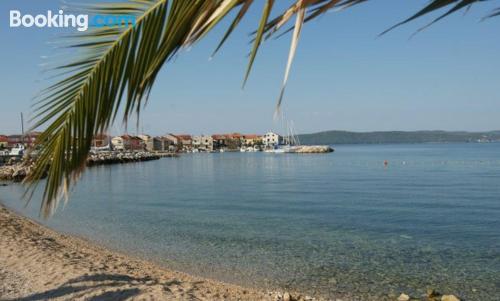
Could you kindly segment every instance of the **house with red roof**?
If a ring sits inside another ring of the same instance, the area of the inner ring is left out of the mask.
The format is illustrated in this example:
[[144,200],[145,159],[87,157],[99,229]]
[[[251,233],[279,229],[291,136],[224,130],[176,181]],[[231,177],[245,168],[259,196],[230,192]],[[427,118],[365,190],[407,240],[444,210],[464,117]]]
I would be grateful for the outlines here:
[[8,144],[8,137],[4,135],[0,135],[0,149],[3,149],[7,148]]
[[120,151],[144,151],[146,146],[144,141],[139,137],[126,134],[127,135],[117,136],[112,138],[111,142],[113,146],[113,149]]
[[261,136],[254,134],[246,134],[244,135],[243,136],[243,144],[246,146],[252,146],[262,144],[262,136]]
[[92,147],[99,148],[108,146],[111,142],[111,137],[105,134],[98,134],[96,135],[95,135],[92,141]]
[[31,132],[24,135],[18,135],[20,134],[6,136],[8,137],[7,138],[8,147],[12,148],[19,144],[22,144],[27,147],[31,147],[36,143],[37,139],[40,134],[39,132]]
[[212,134],[213,145],[213,149],[217,150],[222,149],[226,147],[226,136],[225,136],[221,134],[214,134],[213,136]]
[[181,146],[181,150],[187,152],[191,151],[192,149],[192,136],[187,134],[181,134],[179,135],[175,135],[173,136],[177,137]]

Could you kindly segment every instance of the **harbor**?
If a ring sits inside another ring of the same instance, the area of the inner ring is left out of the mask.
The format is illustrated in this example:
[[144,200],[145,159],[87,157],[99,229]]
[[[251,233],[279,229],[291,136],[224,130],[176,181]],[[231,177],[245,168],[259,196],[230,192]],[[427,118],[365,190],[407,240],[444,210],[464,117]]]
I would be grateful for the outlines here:
[[[290,131],[285,137],[271,131],[263,135],[234,133],[228,134],[201,135],[179,134],[167,134],[160,136],[123,134],[118,136],[113,136],[105,134],[94,135],[89,155],[86,160],[86,166],[93,166],[129,163],[156,160],[165,157],[176,157],[184,153],[213,153],[236,152],[245,153],[262,152],[272,154],[311,154],[330,153],[334,151],[332,147],[325,145],[301,145],[298,139]],[[33,168],[37,157],[37,140],[41,133],[36,132],[24,133],[24,129],[22,135],[0,135],[0,180],[19,182],[23,181]]]
[[[116,152],[110,151],[106,152],[93,153],[87,158],[86,165],[90,167],[92,166],[116,164],[139,162],[157,160],[163,157],[174,157],[178,155],[170,153],[153,153],[144,151],[142,152]],[[0,157],[7,162],[2,166],[0,164],[0,180],[8,181],[21,182],[30,172],[34,166],[34,160],[28,158],[24,159],[19,156],[9,156]]]

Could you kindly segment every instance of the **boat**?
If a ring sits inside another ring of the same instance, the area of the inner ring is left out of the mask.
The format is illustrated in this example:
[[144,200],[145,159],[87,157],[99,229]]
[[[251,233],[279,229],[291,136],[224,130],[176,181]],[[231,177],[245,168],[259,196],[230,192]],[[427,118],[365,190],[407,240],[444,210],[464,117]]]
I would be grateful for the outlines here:
[[273,148],[265,150],[265,152],[272,153],[282,154],[283,153],[294,153],[297,146],[300,146],[300,142],[297,135],[295,133],[293,125],[293,122],[288,122],[282,121],[284,122],[284,126],[286,129],[286,136],[283,137],[282,142],[281,144],[276,145],[275,144]]
[[289,146],[285,145],[277,145],[273,147],[274,148],[264,150],[264,152],[269,153],[274,153],[278,154],[287,153],[289,149]]
[[100,152],[108,152],[112,150],[112,149],[110,144],[107,144],[109,145],[98,147],[91,147],[91,152],[97,153]]
[[265,150],[265,152],[272,153],[289,153],[304,154],[308,154],[329,153],[334,152],[334,149],[328,145],[301,145],[298,137],[295,132],[293,122],[288,122],[284,121],[284,117],[282,117],[283,121],[283,125],[286,129],[286,134],[283,138],[282,144],[276,145],[273,148]]
[[23,144],[16,144],[11,150],[9,154],[11,156],[23,156],[26,150]]

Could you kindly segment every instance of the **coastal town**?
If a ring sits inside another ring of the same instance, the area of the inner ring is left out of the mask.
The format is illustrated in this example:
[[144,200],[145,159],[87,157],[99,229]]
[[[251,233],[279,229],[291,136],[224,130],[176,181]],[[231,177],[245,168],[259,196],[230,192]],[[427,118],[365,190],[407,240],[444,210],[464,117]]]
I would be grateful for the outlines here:
[[202,135],[176,134],[168,134],[161,136],[152,136],[144,134],[135,136],[131,135],[124,135],[112,137],[105,135],[99,135],[95,137],[92,146],[93,150],[118,150],[116,151],[129,150],[133,151],[140,150],[155,152],[186,153],[237,151],[245,152],[260,151],[267,149],[272,149],[284,141],[277,133],[269,132],[264,135],[234,133],[226,134]]
[[[93,140],[91,148],[92,152],[117,151],[132,151],[136,152],[141,151],[165,153],[184,153],[207,152],[222,152],[229,151],[252,152],[273,149],[282,144],[287,144],[286,139],[274,132],[269,132],[263,135],[234,133],[226,134],[202,135],[178,134],[167,134],[160,136],[152,136],[147,134],[135,135],[126,134],[115,136],[104,134],[96,135]],[[21,155],[24,150],[35,146],[40,133],[38,131],[25,134],[7,135],[0,135],[0,155]]]
[[[255,152],[282,153],[328,153],[334,150],[329,146],[301,146],[297,138],[290,136],[283,137],[276,133],[270,131],[263,135],[234,133],[228,134],[201,135],[177,134],[168,134],[161,136],[153,136],[145,134],[139,135],[133,135],[127,134],[116,136],[104,134],[95,135],[91,143],[90,152],[85,165],[90,166],[125,163],[157,160],[163,157],[175,157],[182,153],[192,153]],[[37,145],[41,132],[31,132],[26,134],[10,135],[0,135],[0,180],[22,181],[33,169],[38,153]]]

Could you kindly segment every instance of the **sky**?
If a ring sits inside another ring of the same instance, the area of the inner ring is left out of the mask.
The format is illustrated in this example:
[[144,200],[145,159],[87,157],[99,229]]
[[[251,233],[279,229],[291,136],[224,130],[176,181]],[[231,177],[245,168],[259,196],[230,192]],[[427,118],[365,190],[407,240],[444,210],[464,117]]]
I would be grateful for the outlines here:
[[[378,38],[379,33],[423,7],[428,1],[372,0],[353,9],[337,12],[331,12],[305,25],[282,106],[288,120],[293,121],[296,132],[307,133],[328,130],[370,131],[401,130],[456,130],[479,131],[500,129],[500,59],[500,18],[480,22],[481,17],[500,3],[496,1],[475,6],[466,15],[459,13],[440,22],[413,37],[412,33],[438,15],[426,17],[404,26]],[[210,60],[210,56],[223,34],[228,22],[224,22],[202,41],[180,54],[176,60],[164,66],[152,91],[148,106],[143,110],[139,128],[129,125],[127,132],[160,135],[170,132],[175,133],[207,134],[232,132],[261,133],[271,130],[280,130],[280,125],[272,118],[284,73],[290,44],[290,35],[268,41],[263,44],[245,89],[241,88],[251,46],[249,33],[256,28],[263,1],[257,0],[251,12],[229,39],[219,54]],[[20,133],[20,111],[29,119],[34,96],[49,83],[43,70],[48,57],[57,53],[52,43],[63,33],[59,28],[9,28],[9,10],[19,10],[23,13],[38,14],[51,10],[57,11],[62,4],[60,0],[1,0],[0,5],[0,33],[2,44],[0,48],[0,134]],[[116,133],[126,131],[118,122],[109,130]],[[289,4],[288,0],[279,0],[275,12]]]

